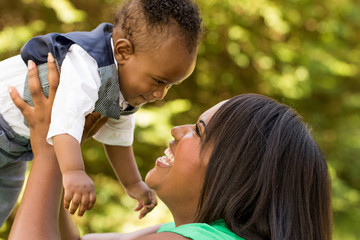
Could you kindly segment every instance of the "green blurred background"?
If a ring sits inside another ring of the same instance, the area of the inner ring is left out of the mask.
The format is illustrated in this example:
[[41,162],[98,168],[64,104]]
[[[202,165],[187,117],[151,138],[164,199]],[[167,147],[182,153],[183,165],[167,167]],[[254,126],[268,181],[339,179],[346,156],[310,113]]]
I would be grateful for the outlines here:
[[[352,240],[360,237],[360,114],[360,86],[359,82],[360,70],[360,2],[348,0],[286,0],[281,1],[257,0],[196,0],[202,13],[206,34],[200,47],[196,69],[190,78],[179,86],[173,87],[163,101],[147,105],[137,113],[134,149],[139,167],[143,177],[154,164],[154,160],[160,156],[171,138],[170,129],[175,125],[195,122],[199,114],[221,100],[243,93],[252,92],[268,95],[295,108],[312,127],[313,134],[327,157],[332,178],[332,193],[334,220],[334,239]],[[30,37],[51,32],[65,32],[77,30],[89,31],[103,21],[112,22],[114,13],[121,1],[110,0],[0,0],[0,60],[18,54],[21,47]],[[87,171],[95,182],[97,195],[97,202],[94,208],[82,218],[74,218],[82,233],[94,232],[129,231],[156,223],[168,221],[172,218],[162,203],[142,221],[137,219],[138,214],[133,212],[136,202],[125,195],[106,159],[101,145],[91,140],[85,145],[83,150]],[[6,239],[14,217],[14,213],[0,231],[0,239]]]

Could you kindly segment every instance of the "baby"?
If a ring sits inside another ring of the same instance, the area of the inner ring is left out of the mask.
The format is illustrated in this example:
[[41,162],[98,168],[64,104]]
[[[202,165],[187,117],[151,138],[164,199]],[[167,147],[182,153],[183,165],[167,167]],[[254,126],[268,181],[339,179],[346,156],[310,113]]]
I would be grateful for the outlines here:
[[28,103],[32,104],[31,95],[28,88],[26,62],[30,69],[37,65],[44,93],[48,94],[47,69],[47,60],[56,63],[60,71],[60,82],[52,110],[51,123],[47,137],[47,141],[54,146],[63,178],[64,194],[64,206],[73,215],[78,208],[78,215],[82,216],[86,210],[91,209],[95,201],[94,184],[85,171],[80,145],[85,118],[90,113],[95,111],[109,118],[108,122],[93,136],[96,140],[103,143],[109,160],[117,176],[129,196],[138,200],[137,210],[141,210],[140,219],[156,205],[156,198],[152,190],[148,188],[141,178],[134,157],[132,146],[135,121],[134,114],[142,104],[163,99],[170,87],[179,84],[193,72],[195,66],[198,46],[202,33],[201,20],[197,6],[192,0],[133,0],[122,7],[116,15],[114,25],[104,22],[91,32],[72,32],[63,34],[53,33],[33,38],[22,47],[20,55],[0,61],[0,226],[4,223],[16,202],[23,183],[27,161],[33,159],[29,139],[29,130],[20,112],[11,101],[7,88],[13,85]]

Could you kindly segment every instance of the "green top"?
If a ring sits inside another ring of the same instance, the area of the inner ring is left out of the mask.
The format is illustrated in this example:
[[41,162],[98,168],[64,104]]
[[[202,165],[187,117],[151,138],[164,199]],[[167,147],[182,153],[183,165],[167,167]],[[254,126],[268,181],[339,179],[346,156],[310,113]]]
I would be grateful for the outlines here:
[[227,227],[223,219],[221,219],[209,224],[203,223],[195,223],[187,224],[176,227],[174,222],[167,223],[161,226],[157,232],[172,232],[194,240],[210,240],[208,239],[215,240],[245,240],[238,236],[229,229]]

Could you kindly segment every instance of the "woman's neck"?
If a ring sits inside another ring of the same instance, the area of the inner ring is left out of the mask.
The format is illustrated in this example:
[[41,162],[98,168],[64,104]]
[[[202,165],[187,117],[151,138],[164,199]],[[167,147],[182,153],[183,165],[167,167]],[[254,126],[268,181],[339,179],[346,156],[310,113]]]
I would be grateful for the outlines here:
[[175,225],[178,226],[186,224],[192,223],[195,221],[196,215],[196,211],[197,207],[196,204],[192,203],[181,203],[177,202],[177,203],[170,204],[172,203],[165,203],[168,207],[174,219]]

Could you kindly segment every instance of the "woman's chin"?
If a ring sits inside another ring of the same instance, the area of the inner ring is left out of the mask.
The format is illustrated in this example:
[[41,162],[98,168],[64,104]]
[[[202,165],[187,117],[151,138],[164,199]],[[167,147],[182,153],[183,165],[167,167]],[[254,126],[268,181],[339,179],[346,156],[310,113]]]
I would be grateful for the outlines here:
[[156,172],[155,167],[149,171],[146,175],[145,178],[145,182],[150,188],[154,189],[154,181],[155,179],[153,178],[157,177],[153,175],[156,175],[155,170]]
[[158,168],[160,167],[156,166],[148,172],[145,178],[145,183],[151,188],[155,190],[164,182],[166,181],[165,178],[168,172],[168,170],[163,168]]

